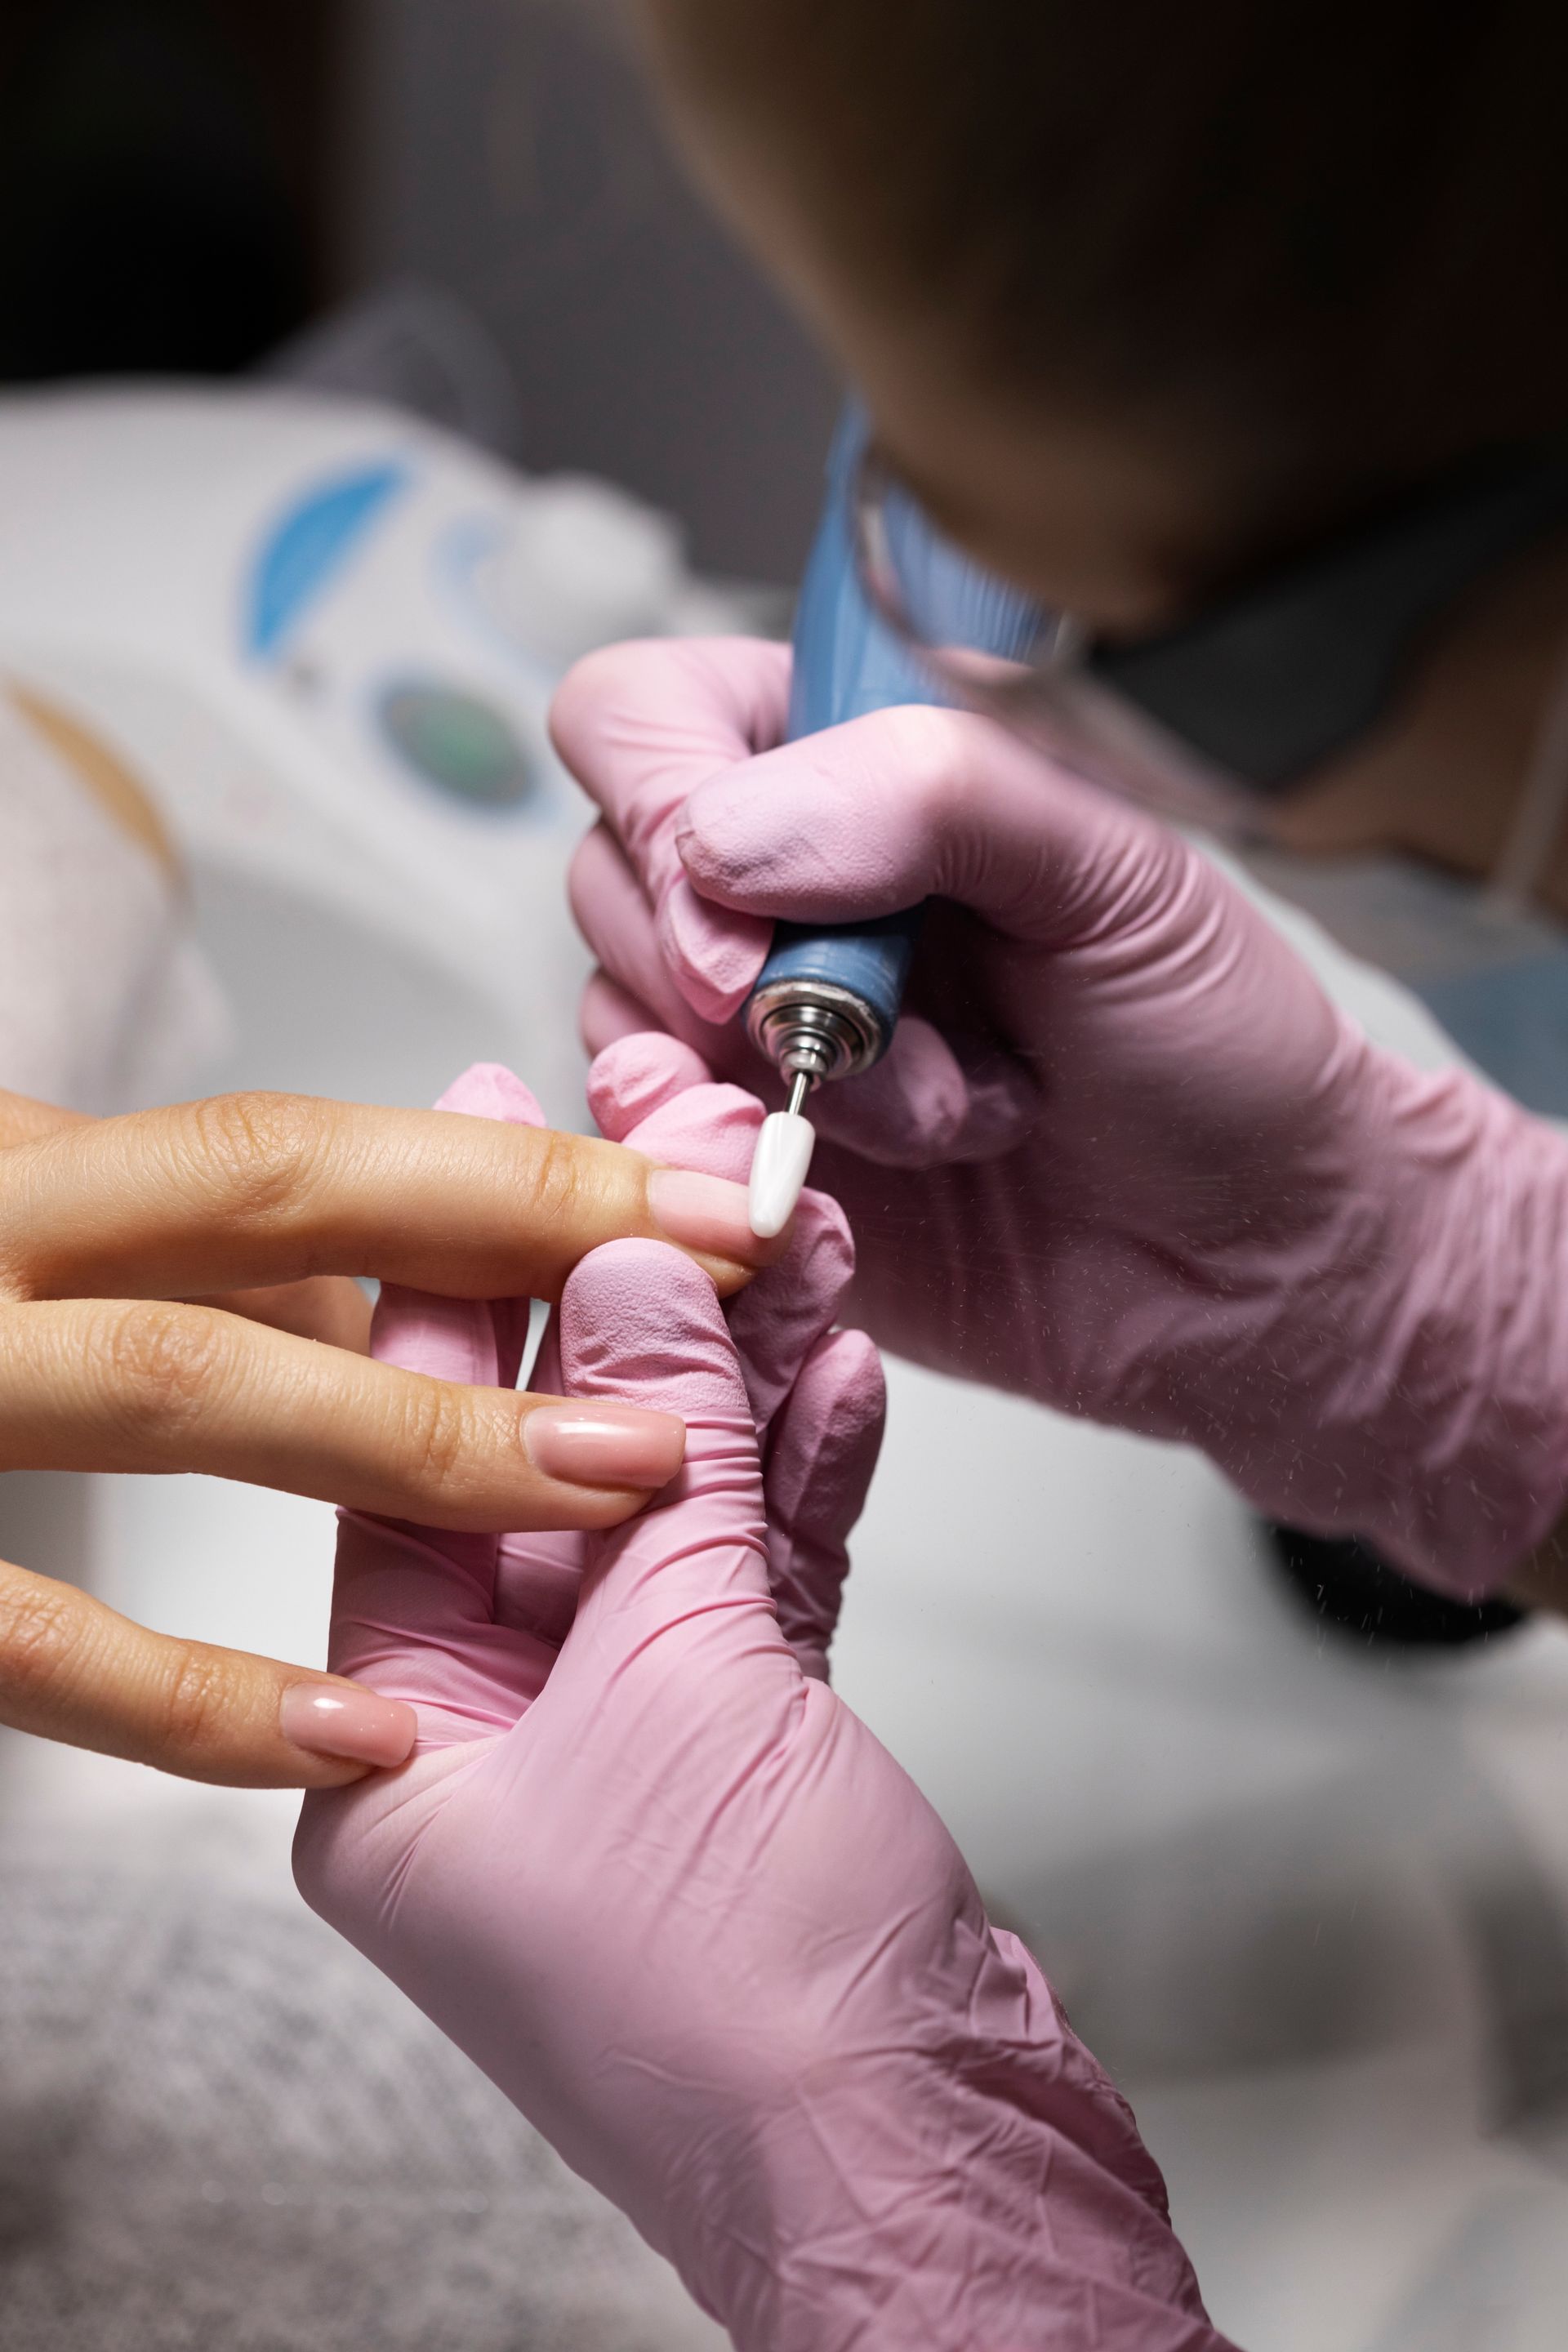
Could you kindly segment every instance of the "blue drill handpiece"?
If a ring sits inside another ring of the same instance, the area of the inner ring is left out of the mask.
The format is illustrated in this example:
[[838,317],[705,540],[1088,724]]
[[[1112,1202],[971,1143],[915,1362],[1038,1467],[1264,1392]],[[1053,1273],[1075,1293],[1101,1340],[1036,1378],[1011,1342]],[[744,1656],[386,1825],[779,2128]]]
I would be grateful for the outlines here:
[[[889,1047],[900,1013],[922,914],[919,907],[841,927],[780,923],[768,958],[744,1009],[748,1035],[790,1084],[790,1110],[797,1113],[816,1084],[868,1070]],[[840,425],[830,461],[827,499],[803,582],[794,635],[794,672],[787,735],[794,740],[875,709],[938,698],[916,659],[870,608],[860,584],[847,528],[847,491],[864,439],[864,420],[852,409]]]
[[[814,1139],[803,1109],[816,1086],[869,1069],[889,1048],[897,1024],[922,919],[918,906],[846,926],[781,924],[744,1011],[748,1036],[788,1083],[788,1108],[764,1121],[752,1167],[751,1220],[759,1235],[782,1232],[804,1182]],[[862,414],[851,407],[839,429],[830,461],[827,502],[807,566],[797,611],[788,735],[792,740],[893,705],[941,703],[942,691],[911,646],[873,608],[862,585],[850,536],[850,512],[867,432]],[[994,660],[1016,661],[1039,634],[1039,609],[1029,597],[990,574],[936,531],[907,492],[883,499],[879,519],[885,547],[897,570],[912,636],[933,647],[965,648]]]

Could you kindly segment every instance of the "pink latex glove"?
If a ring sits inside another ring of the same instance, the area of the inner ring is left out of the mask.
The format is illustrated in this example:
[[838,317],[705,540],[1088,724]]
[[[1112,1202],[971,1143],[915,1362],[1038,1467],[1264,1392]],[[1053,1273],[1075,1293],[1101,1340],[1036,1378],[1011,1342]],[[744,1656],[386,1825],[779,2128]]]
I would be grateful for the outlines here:
[[777,1096],[733,1018],[765,954],[773,917],[841,922],[931,899],[904,1023],[879,1071],[818,1095],[816,1180],[848,1209],[858,1249],[853,1310],[879,1340],[920,1360],[1109,1423],[1200,1445],[1262,1510],[1310,1530],[1359,1534],[1407,1570],[1458,1595],[1479,1598],[1554,1526],[1568,1495],[1568,1149],[1553,1131],[1462,1072],[1426,1076],[1366,1043],[1248,901],[1179,837],[1037,758],[984,719],[929,709],[893,709],[777,750],[787,704],[788,651],[747,640],[634,644],[590,656],[563,683],[552,716],[558,746],[605,815],[577,857],[573,900],[603,968],[584,1007],[590,1045],[656,1017],[724,1075]]
[[[812,1211],[789,1254],[731,1309],[747,1331],[745,1365],[707,1278],[673,1249],[631,1241],[595,1251],[569,1280],[559,1314],[559,1374],[566,1392],[657,1404],[687,1419],[684,1471],[642,1517],[609,1539],[532,1538],[519,1548],[345,1517],[334,1606],[333,1664],[420,1708],[421,1744],[405,1769],[305,1806],[295,1864],[306,1897],[406,1991],[678,2267],[694,2295],[751,2352],[892,2352],[1020,2346],[1091,2352],[1221,2352],[1130,2113],[1068,2029],[1028,1953],[991,1927],[952,1842],[899,1766],[787,1644],[771,1578],[757,1411],[772,1417],[769,1497],[782,1451],[795,1449],[792,1544],[838,1567],[875,1450],[880,1397],[864,1342],[808,1438],[791,1438],[822,1343],[811,1337],[847,1269],[839,1223]],[[622,1125],[652,1100],[637,1148],[668,1152],[683,1120],[709,1167],[747,1135],[733,1093],[698,1084],[666,1041],[635,1040],[597,1070],[595,1092]],[[514,1314],[400,1294],[379,1315],[375,1351],[405,1364],[490,1381],[512,1357]],[[530,1108],[515,1080],[477,1073],[467,1101],[516,1118]]]

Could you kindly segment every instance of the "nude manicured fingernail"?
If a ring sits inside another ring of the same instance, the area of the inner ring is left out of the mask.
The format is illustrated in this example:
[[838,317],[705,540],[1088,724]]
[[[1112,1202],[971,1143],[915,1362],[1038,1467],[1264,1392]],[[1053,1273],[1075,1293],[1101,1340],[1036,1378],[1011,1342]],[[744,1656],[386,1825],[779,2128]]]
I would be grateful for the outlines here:
[[764,1247],[751,1226],[747,1187],[710,1174],[659,1167],[648,1178],[647,1197],[651,1214],[668,1237],[683,1247],[753,1265]]
[[389,1768],[404,1761],[413,1748],[418,1727],[415,1709],[404,1703],[386,1699],[366,1689],[302,1681],[286,1687],[279,1704],[279,1726],[285,1738],[308,1752]]
[[656,1489],[668,1483],[681,1465],[687,1428],[679,1416],[610,1402],[541,1406],[529,1412],[523,1423],[524,1445],[533,1465],[547,1476],[570,1484]]

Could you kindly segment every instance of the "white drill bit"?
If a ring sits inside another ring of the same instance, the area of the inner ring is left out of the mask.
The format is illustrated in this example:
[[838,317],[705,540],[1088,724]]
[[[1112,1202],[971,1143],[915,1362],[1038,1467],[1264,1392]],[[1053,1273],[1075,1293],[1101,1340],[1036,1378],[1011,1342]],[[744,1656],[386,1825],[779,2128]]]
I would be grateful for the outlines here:
[[803,1070],[794,1074],[787,1109],[766,1117],[759,1132],[750,1177],[749,1216],[752,1231],[761,1238],[772,1238],[783,1231],[793,1213],[805,1182],[815,1144],[815,1130],[801,1108],[810,1094],[814,1081],[810,1073]]

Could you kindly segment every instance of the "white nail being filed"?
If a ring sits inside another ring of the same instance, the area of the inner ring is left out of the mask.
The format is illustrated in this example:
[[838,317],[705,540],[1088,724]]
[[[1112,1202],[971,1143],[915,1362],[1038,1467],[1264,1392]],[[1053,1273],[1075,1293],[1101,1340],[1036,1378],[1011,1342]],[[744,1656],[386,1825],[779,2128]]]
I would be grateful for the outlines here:
[[750,1177],[749,1214],[752,1230],[761,1238],[772,1238],[783,1231],[793,1213],[805,1181],[816,1139],[812,1122],[794,1109],[768,1115],[759,1132]]

